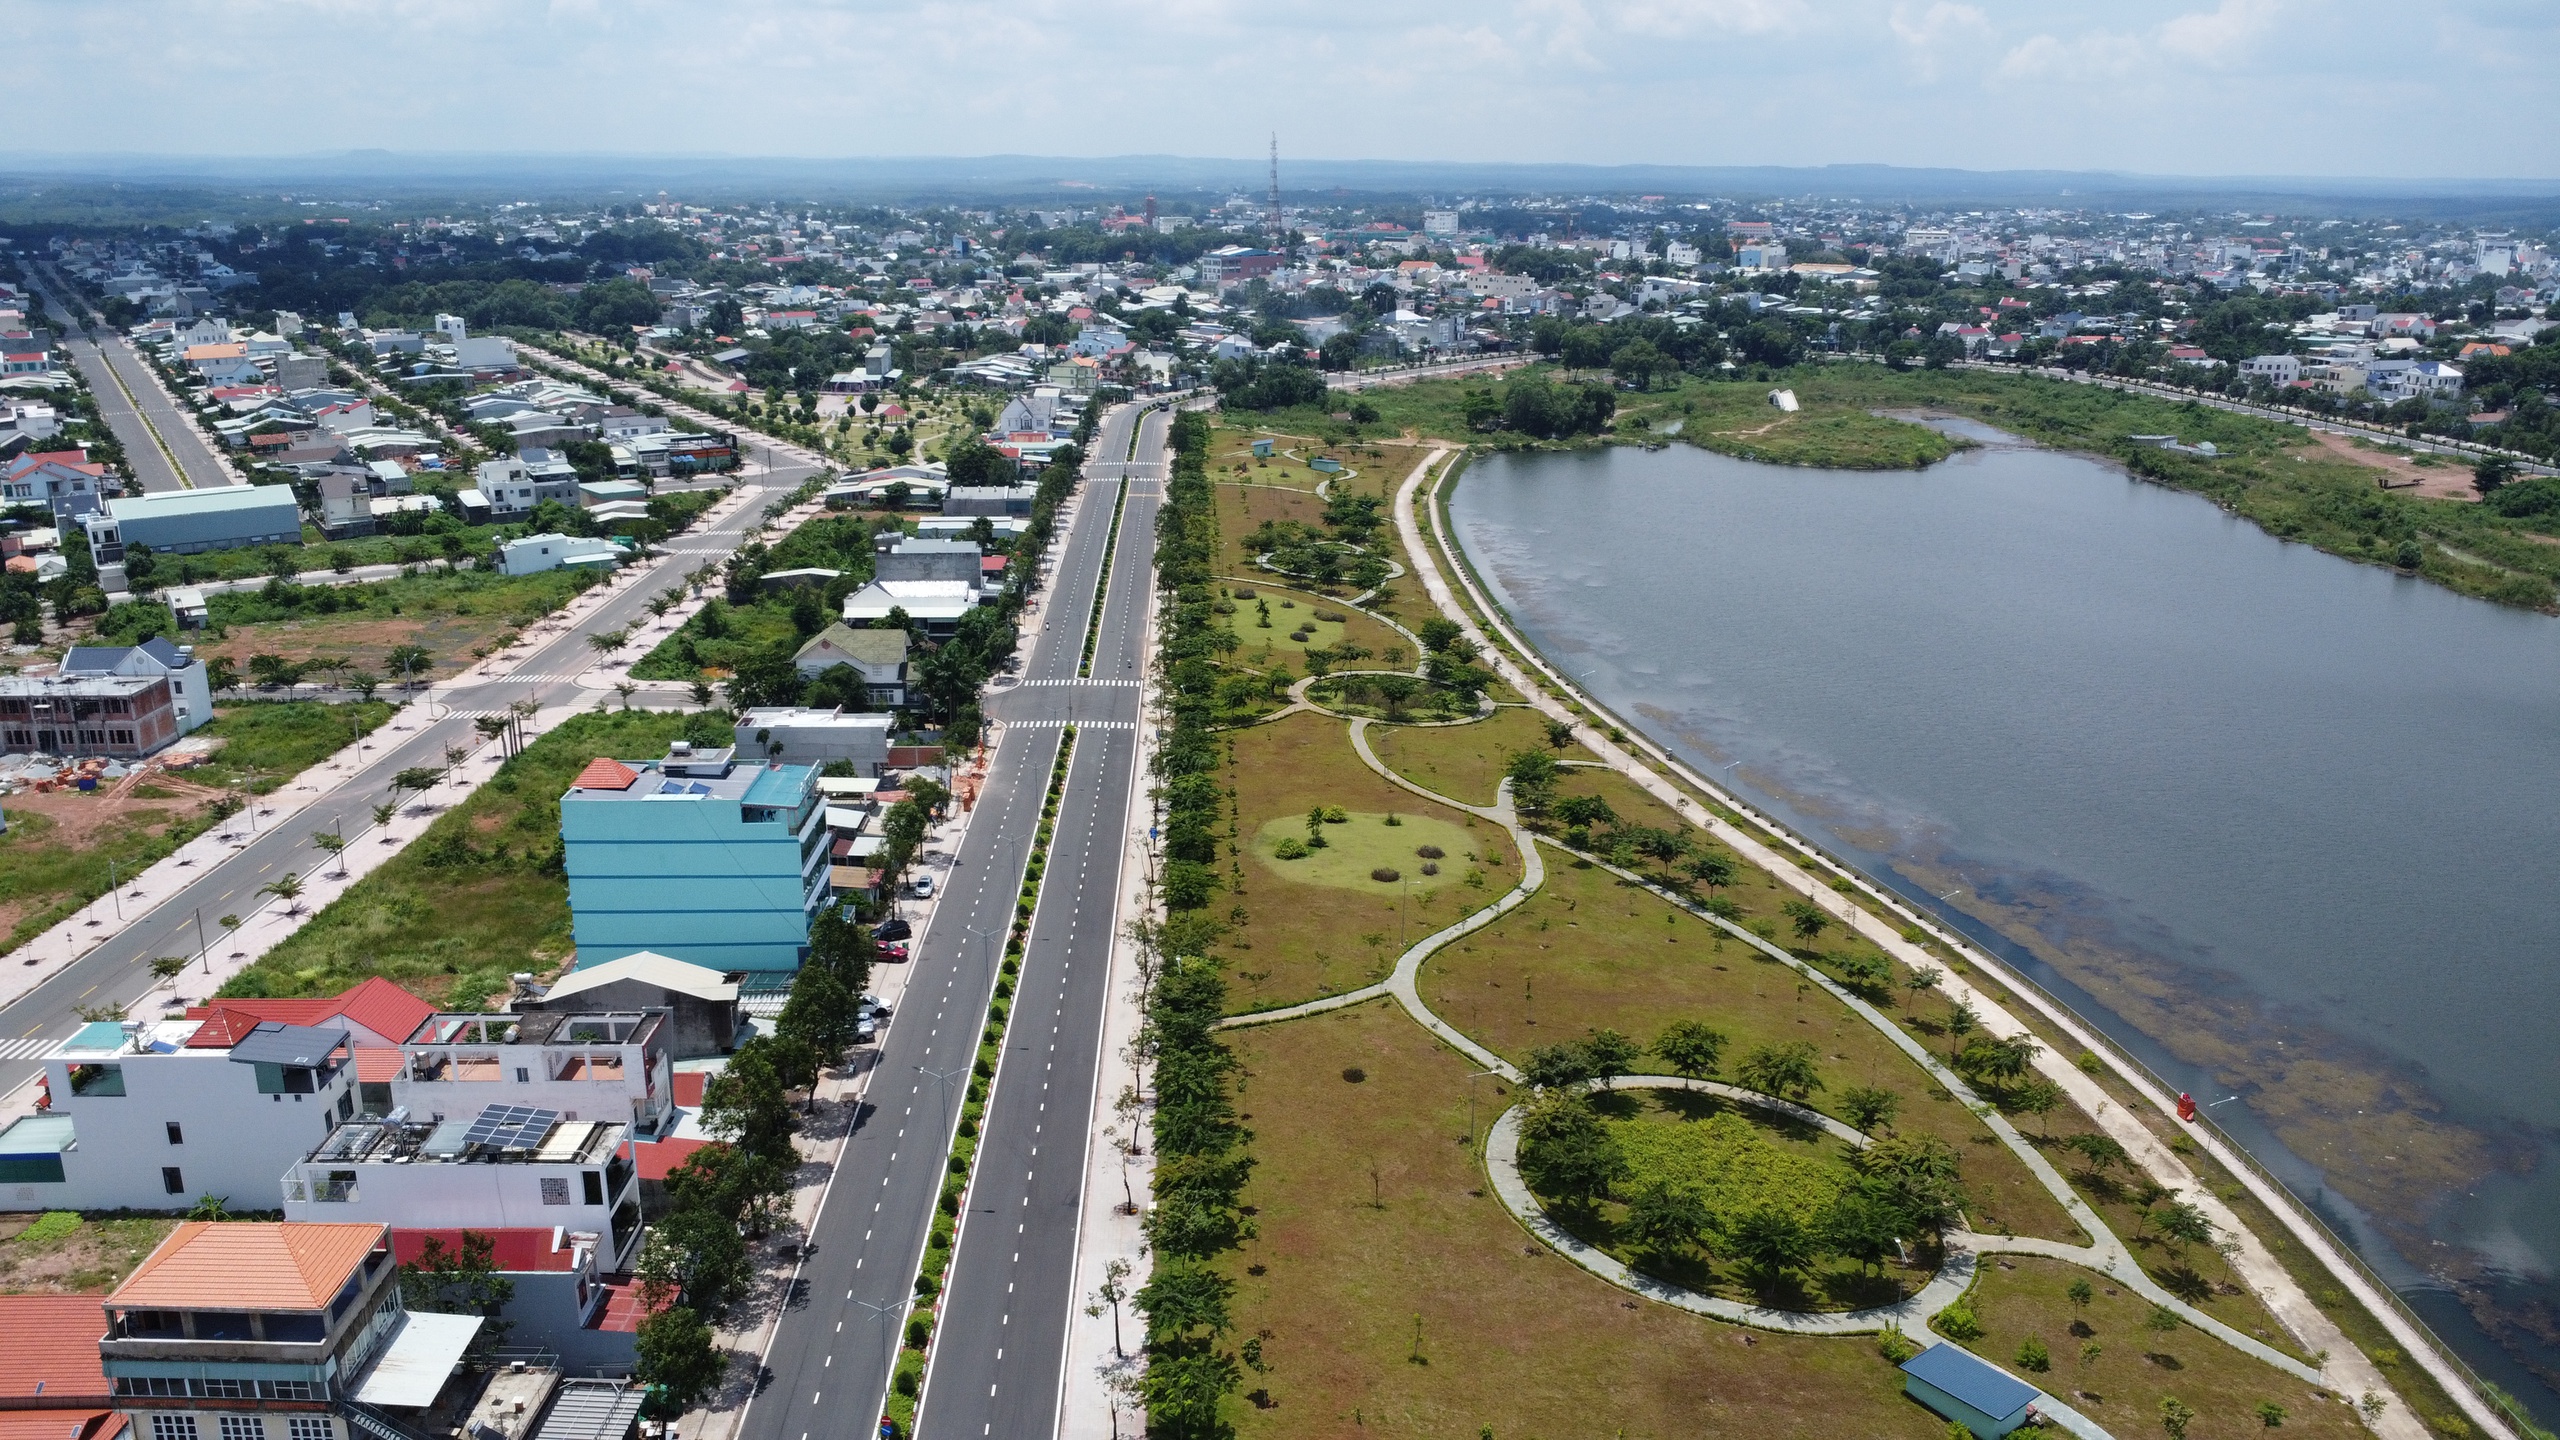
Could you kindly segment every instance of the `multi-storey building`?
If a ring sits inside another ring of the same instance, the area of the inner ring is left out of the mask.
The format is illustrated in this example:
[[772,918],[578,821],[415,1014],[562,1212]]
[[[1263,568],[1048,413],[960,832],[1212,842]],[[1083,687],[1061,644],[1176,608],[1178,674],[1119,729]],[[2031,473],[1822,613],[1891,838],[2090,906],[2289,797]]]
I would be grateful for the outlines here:
[[700,748],[677,741],[663,760],[628,762],[601,757],[591,761],[560,800],[574,938],[581,963],[597,963],[648,950],[721,971],[795,971],[806,952],[809,925],[827,890],[825,830],[814,765],[737,763],[732,748]]
[[675,1123],[670,1013],[663,1011],[562,1010],[513,1013],[451,1013],[431,1015],[402,1043],[402,1067],[391,1085],[393,1104],[411,1116],[438,1122],[497,1103],[556,1111],[563,1120],[627,1122],[639,1137],[652,1138]]
[[106,1327],[97,1345],[119,1409],[130,1419],[134,1440],[407,1440],[406,1429],[376,1409],[414,1410],[431,1403],[483,1322],[480,1317],[409,1313],[403,1304],[389,1228],[380,1224],[184,1222],[104,1301]]

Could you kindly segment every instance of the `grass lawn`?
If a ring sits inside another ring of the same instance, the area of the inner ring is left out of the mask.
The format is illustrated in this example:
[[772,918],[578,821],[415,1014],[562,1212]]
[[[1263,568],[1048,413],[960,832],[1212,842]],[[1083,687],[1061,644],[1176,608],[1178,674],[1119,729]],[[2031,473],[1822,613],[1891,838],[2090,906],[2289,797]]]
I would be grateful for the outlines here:
[[[1902,1101],[1895,1129],[1945,1138],[1959,1150],[1972,1228],[2083,1242],[2087,1239],[2021,1162],[1966,1109],[1861,1018],[1749,946],[1594,867],[1582,868],[1549,850],[1546,887],[1526,904],[1431,958],[1419,979],[1424,1000],[1447,1021],[1514,1062],[1532,1048],[1579,1039],[1590,1029],[1609,1027],[1647,1044],[1673,1019],[1702,1018],[1729,1037],[1724,1073],[1756,1046],[1811,1041],[1827,1088],[1812,1097],[1817,1108],[1844,1087],[1863,1085],[1892,1090]],[[2066,1133],[2074,1123],[2059,1112],[2051,1119]],[[1740,883],[1726,893],[1757,893]]]
[[[1660,1182],[1699,1195],[1711,1216],[1727,1221],[1761,1209],[1776,1210],[1812,1226],[1852,1180],[1848,1147],[1837,1138],[1753,1107],[1735,1106],[1688,1091],[1608,1093],[1597,1101],[1629,1164],[1629,1176],[1615,1191],[1622,1198]],[[1933,1248],[1914,1247],[1913,1264],[1887,1263],[1879,1273],[1841,1257],[1826,1257],[1805,1274],[1784,1276],[1765,1289],[1747,1282],[1708,1246],[1685,1246],[1673,1254],[1653,1254],[1617,1234],[1627,1208],[1617,1197],[1587,1208],[1542,1197],[1551,1216],[1576,1234],[1632,1267],[1706,1294],[1743,1302],[1763,1301],[1799,1311],[1843,1310],[1895,1303],[1928,1282],[1940,1258]]]
[[[1297,883],[1341,888],[1375,896],[1426,895],[1460,882],[1468,871],[1481,869],[1466,858],[1474,852],[1476,833],[1448,820],[1408,811],[1404,813],[1346,812],[1347,820],[1318,827],[1327,844],[1293,859],[1278,858],[1281,850],[1294,842],[1302,850],[1309,833],[1303,817],[1277,816],[1263,823],[1256,836],[1252,851],[1266,870]],[[1396,871],[1399,878],[1384,882],[1372,877],[1380,867]],[[1440,857],[1422,856],[1423,849],[1438,849]],[[1425,865],[1433,866],[1438,873],[1424,873]]]
[[[1988,1258],[1970,1298],[1984,1334],[1966,1347],[2048,1390],[2121,1438],[2158,1433],[2158,1403],[2171,1395],[2195,1410],[2195,1440],[2230,1440],[2267,1431],[2255,1408],[2270,1400],[2286,1410],[2279,1435],[2344,1437],[2368,1433],[2351,1406],[2188,1327],[2156,1332],[2144,1324],[2153,1307],[2146,1300],[2106,1284],[2106,1277],[2060,1262],[2018,1255]],[[2040,1340],[2050,1355],[2050,1371],[2040,1374],[2022,1372],[2016,1360],[2021,1346],[2029,1338]],[[2073,1280],[2087,1279],[2095,1292],[2085,1310],[2067,1298]],[[2098,1347],[2094,1359],[2081,1358],[2088,1345]]]
[[[2142,1193],[2141,1182],[2127,1184],[2123,1177],[2092,1177],[2075,1157],[2048,1146],[2046,1156],[2069,1179],[2075,1189],[2126,1242],[2145,1271],[2173,1293],[2219,1319],[2289,1353],[2299,1353],[2299,1344],[2265,1309],[2231,1264],[2210,1245],[2170,1245],[2138,1223],[2143,1208],[2135,1203]],[[2036,1138],[2042,1129],[2032,1120],[2022,1120],[2022,1130]],[[2280,1227],[2259,1231],[2262,1236],[2281,1236]],[[2066,1135],[2079,1128],[2094,1128],[2076,1125],[2059,1131]]]
[[[1275,665],[1305,674],[1304,654],[1310,648],[1340,652],[1347,643],[1368,651],[1367,659],[1336,660],[1338,664],[1356,668],[1396,667],[1413,663],[1416,645],[1401,634],[1339,601],[1321,598],[1307,592],[1241,582],[1229,586],[1230,593],[1244,591],[1227,623],[1240,642],[1240,648],[1226,658],[1227,663],[1263,670]],[[1267,613],[1269,629],[1261,624]]]
[[123,1281],[179,1223],[175,1218],[110,1214],[88,1217],[65,1211],[0,1215],[0,1294],[104,1294]]
[[1217,563],[1221,576],[1258,579],[1269,573],[1260,569],[1246,541],[1264,522],[1293,522],[1319,527],[1325,506],[1311,492],[1275,489],[1252,485],[1221,484],[1217,486],[1220,551]]
[[[1372,725],[1367,734],[1372,749],[1381,761],[1404,778],[1463,803],[1492,805],[1510,755],[1521,750],[1546,750],[1544,717],[1525,707],[1505,707],[1480,722],[1466,725],[1415,727]],[[1564,753],[1576,756],[1583,754],[1578,746]]]
[[[222,988],[221,994],[281,996],[331,994],[378,973],[447,1008],[476,1009],[516,971],[552,972],[571,955],[566,881],[550,867],[558,839],[558,798],[589,759],[602,755],[628,759],[656,755],[686,731],[687,715],[642,712],[593,712],[572,717],[514,758],[463,804],[439,817],[427,832]],[[412,803],[436,803],[440,794],[432,790]]]
[[[1868,1341],[1757,1334],[1637,1299],[1573,1266],[1527,1235],[1492,1196],[1467,1145],[1469,1064],[1384,1002],[1235,1034],[1229,1040],[1245,1067],[1239,1103],[1255,1136],[1246,1202],[1258,1209],[1259,1237],[1220,1262],[1239,1284],[1233,1308],[1238,1336],[1260,1336],[1268,1373],[1248,1373],[1231,1413],[1241,1440],[1318,1436],[1502,1437],[1633,1436],[1808,1440],[1837,1435],[1942,1440],[1945,1424],[1900,1395],[1899,1377]],[[1504,1100],[1495,1081],[1479,1081],[1478,1135]]]
[[107,891],[111,861],[116,875],[128,879],[201,833],[213,823],[208,805],[235,783],[258,793],[271,792],[352,740],[359,726],[369,734],[394,712],[385,702],[343,706],[306,702],[227,704],[196,734],[225,741],[211,761],[177,772],[151,775],[124,798],[100,791],[20,795],[7,801],[9,829],[0,839],[0,953],[16,949]]
[[[1400,949],[1398,935],[1423,936],[1494,900],[1517,881],[1518,861],[1500,828],[1431,804],[1368,771],[1351,749],[1343,722],[1304,713],[1232,733],[1234,761],[1223,777],[1237,792],[1237,843],[1248,843],[1274,820],[1303,832],[1303,818],[1312,806],[1338,806],[1350,812],[1437,821],[1466,835],[1465,847],[1449,846],[1443,872],[1456,872],[1462,883],[1441,890],[1417,890],[1408,902],[1399,887],[1374,886],[1378,893],[1299,880],[1267,863],[1230,856],[1230,880],[1242,889],[1231,901],[1245,916],[1225,942],[1231,953],[1229,1006],[1237,1012],[1265,1009],[1353,989],[1385,977]],[[1465,885],[1465,855],[1481,856],[1482,888]]]

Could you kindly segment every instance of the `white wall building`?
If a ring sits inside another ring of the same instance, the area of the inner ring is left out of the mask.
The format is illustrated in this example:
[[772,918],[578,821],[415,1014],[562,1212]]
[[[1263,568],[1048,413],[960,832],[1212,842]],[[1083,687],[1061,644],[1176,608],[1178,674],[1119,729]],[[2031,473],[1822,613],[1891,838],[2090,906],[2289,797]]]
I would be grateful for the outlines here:
[[636,1258],[642,1228],[636,1162],[626,1147],[629,1126],[593,1120],[570,1120],[558,1109],[490,1103],[477,1111],[437,1121],[401,1115],[347,1122],[283,1170],[280,1193],[288,1221],[377,1221],[403,1228],[552,1227],[600,1235],[598,1262],[607,1271],[626,1270]]

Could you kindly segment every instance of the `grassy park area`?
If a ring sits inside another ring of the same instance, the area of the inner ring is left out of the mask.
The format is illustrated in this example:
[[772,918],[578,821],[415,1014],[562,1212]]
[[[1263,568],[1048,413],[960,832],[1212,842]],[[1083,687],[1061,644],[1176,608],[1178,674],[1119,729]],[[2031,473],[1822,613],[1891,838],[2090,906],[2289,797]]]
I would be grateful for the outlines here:
[[[222,988],[225,995],[293,996],[334,993],[376,973],[448,1008],[477,1008],[516,971],[551,972],[570,954],[567,886],[559,867],[558,797],[593,756],[649,757],[684,735],[693,716],[616,710],[575,715],[527,747],[462,804],[442,813],[427,831]],[[431,789],[408,800],[411,805],[438,805],[441,791]],[[350,835],[351,846],[372,842]]]
[[[2070,1143],[2095,1125],[2031,1068],[2033,1050],[1988,1039],[1971,1013],[1839,922],[1835,898],[1813,906],[1522,708],[1496,708],[1449,727],[1369,722],[1365,739],[1388,772],[1457,803],[1488,804],[1525,754],[1554,764],[1529,825],[1548,836],[1541,889],[1428,957],[1417,976],[1423,1006],[1515,1067],[1557,1077],[1580,1056],[1609,1055],[1598,1071],[1700,1074],[1801,1101],[1864,1132],[1868,1147],[1768,1110],[1671,1090],[1578,1093],[1569,1077],[1527,1095],[1438,1039],[1390,1000],[1220,1033],[1237,1063],[1228,1087],[1252,1157],[1238,1200],[1252,1227],[1207,1261],[1229,1280],[1241,1382],[1220,1413],[1241,1434],[1800,1434],[1803,1396],[1821,1394],[1826,1426],[1864,1435],[1944,1435],[1944,1422],[1906,1399],[1877,1339],[1750,1332],[1617,1290],[1539,1243],[1492,1197],[1476,1147],[1502,1108],[1524,1102],[1522,1165],[1551,1217],[1633,1266],[1714,1295],[1812,1311],[1857,1308],[1898,1299],[1934,1272],[1933,1223],[2082,1244],[2091,1238],[1987,1119],[1996,1107],[2063,1170],[2088,1169]],[[1405,791],[1364,764],[1340,715],[1303,712],[1254,723],[1231,711],[1203,769],[1216,888],[1185,909],[1183,942],[1220,965],[1227,1013],[1263,1011],[1377,982],[1408,943],[1501,900],[1523,873],[1502,826]],[[2126,1185],[2103,1212],[2148,1268],[2229,1324],[2295,1346],[2192,1229],[2160,1220],[2175,1197]],[[2170,1360],[2286,1399],[2305,1387],[2191,1331],[2210,1365],[2157,1346]],[[1552,1116],[1579,1107],[1606,1167],[1555,1166]],[[1236,633],[1259,616],[1204,580],[1189,622]],[[1776,1264],[1751,1235],[1763,1217],[1812,1229],[1810,1255]],[[1776,955],[1617,873],[1623,868],[1778,947]],[[1196,511],[1248,519],[1231,489],[1202,484]],[[1320,704],[1353,703],[1355,674],[1314,686]],[[1212,634],[1208,674],[1236,665],[1238,647]],[[1426,842],[1446,857],[1429,887],[1412,864]],[[1916,1059],[1908,1044],[1961,1072],[1972,1094]],[[1463,648],[1430,653],[1432,676],[1471,661]],[[1976,1291],[1989,1297],[2012,1271],[1992,1261]],[[2151,1406],[2168,1392],[2110,1379]],[[1177,679],[1195,696],[1223,689],[1194,675]],[[1864,1232],[1848,1222],[1857,1206],[1878,1207]],[[2140,1351],[2126,1362],[2182,1374]],[[1158,1201],[1181,1198],[1159,1169]]]
[[89,1216],[63,1211],[0,1214],[0,1294],[99,1295],[114,1289],[176,1228],[175,1218],[118,1214]]

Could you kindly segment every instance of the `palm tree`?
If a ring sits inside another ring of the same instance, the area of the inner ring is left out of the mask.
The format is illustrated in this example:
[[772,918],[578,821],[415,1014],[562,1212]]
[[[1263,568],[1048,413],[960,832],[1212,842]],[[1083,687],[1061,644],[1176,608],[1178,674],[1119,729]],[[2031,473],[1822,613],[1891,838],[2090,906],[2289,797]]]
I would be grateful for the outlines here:
[[313,845],[337,860],[339,878],[345,878],[344,839],[333,831],[315,831],[310,838]]
[[287,872],[276,880],[261,887],[255,893],[271,896],[285,903],[287,916],[299,915],[301,909],[299,901],[304,889],[301,879],[295,872]]
[[617,683],[612,687],[622,700],[623,708],[627,711],[631,709],[631,699],[637,688],[636,684],[627,679]]

